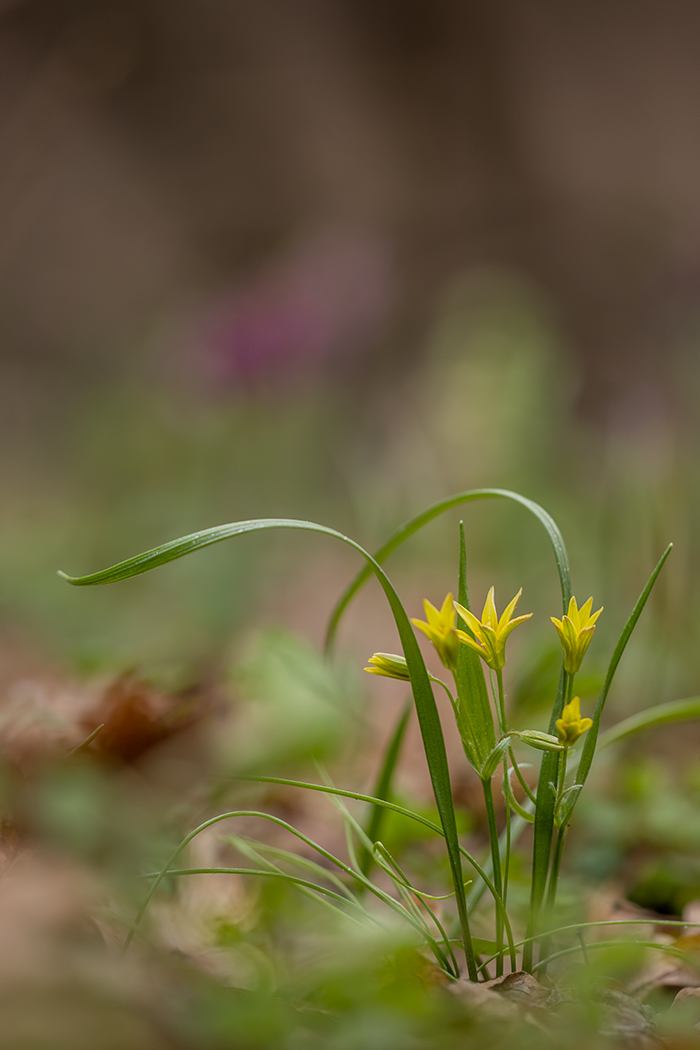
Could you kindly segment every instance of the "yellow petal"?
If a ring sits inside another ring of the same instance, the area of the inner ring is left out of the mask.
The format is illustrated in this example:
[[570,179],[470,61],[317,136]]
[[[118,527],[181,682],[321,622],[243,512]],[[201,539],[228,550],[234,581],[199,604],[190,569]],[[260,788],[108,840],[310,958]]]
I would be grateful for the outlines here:
[[592,600],[593,602],[592,595],[584,604],[579,611],[580,621],[584,626],[590,616],[592,607]]
[[489,591],[487,597],[482,614],[482,623],[487,624],[495,629],[498,625],[498,617],[495,606],[494,593],[494,587],[492,586]]
[[419,629],[433,642],[436,633],[434,628],[429,623],[414,618],[410,621]]
[[498,627],[503,628],[510,620],[522,594],[522,587],[508,605],[504,611],[498,622]]
[[482,658],[485,654],[485,650],[484,647],[464,632],[458,629],[457,629],[456,634],[460,641],[461,642],[469,646],[477,652]]
[[569,603],[567,614],[570,620],[578,627],[579,619],[579,612],[575,596],[572,596]]
[[482,624],[472,612],[455,601],[453,604],[455,610],[469,627],[477,638],[481,639],[483,637]]
[[439,625],[440,621],[440,614],[437,608],[428,600],[424,599],[423,603],[427,621],[431,626],[435,627]]
[[580,706],[580,698],[575,695],[565,709],[565,713],[564,717],[569,721],[574,722],[580,721],[581,717]]
[[562,622],[563,632],[567,639],[570,645],[575,645],[577,639],[579,634],[579,629],[569,617],[568,615],[565,615]]
[[451,592],[449,592],[444,599],[440,612],[440,617],[442,622],[446,627],[450,627],[454,626],[455,618],[453,606],[453,596]]
[[519,616],[512,620],[503,627],[498,629],[498,636],[500,641],[504,642],[515,627],[524,622],[530,619],[533,615],[532,613]]

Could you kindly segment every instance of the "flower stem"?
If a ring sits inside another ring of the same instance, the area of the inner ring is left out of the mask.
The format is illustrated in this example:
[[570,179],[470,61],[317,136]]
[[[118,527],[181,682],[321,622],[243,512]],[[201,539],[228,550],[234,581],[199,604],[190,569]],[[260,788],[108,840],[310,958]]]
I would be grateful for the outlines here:
[[[553,854],[545,909],[547,927],[551,928],[552,924],[562,857],[568,825],[558,828]],[[549,953],[550,938],[547,934],[541,942],[540,959],[546,959]],[[542,973],[546,973],[546,967],[543,967]]]
[[[494,887],[499,898],[503,901],[502,869],[499,845],[499,840],[491,780],[483,778],[482,783],[486,809],[493,870],[493,879]],[[498,954],[496,963],[497,969],[496,976],[501,976],[503,972],[503,920],[499,909],[496,918],[496,939]]]
[[[527,972],[532,972],[533,960],[537,945],[537,938],[541,907],[544,899],[550,865],[558,789],[558,778],[559,764],[553,754],[545,754],[541,766],[536,799],[530,902],[525,945],[523,953],[523,969]],[[555,732],[555,721],[572,697],[574,675],[564,671],[550,721],[550,732]],[[554,784],[555,797],[553,799],[551,784]]]
[[504,736],[507,732],[507,722],[506,717],[504,693],[502,669],[498,668],[496,671],[498,690],[498,710],[499,726],[501,731]]
[[[502,899],[504,911],[507,907],[508,890],[511,850],[511,808],[506,798],[506,846],[504,866]],[[503,769],[503,777],[508,778],[508,769],[507,760],[504,758]],[[511,972],[515,971],[512,958],[511,960]]]

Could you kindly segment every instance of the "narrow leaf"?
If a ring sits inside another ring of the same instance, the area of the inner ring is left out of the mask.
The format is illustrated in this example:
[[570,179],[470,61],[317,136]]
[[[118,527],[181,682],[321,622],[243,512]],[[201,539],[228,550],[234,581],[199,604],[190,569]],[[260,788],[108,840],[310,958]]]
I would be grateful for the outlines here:
[[660,726],[700,718],[700,696],[660,704],[627,718],[600,735],[598,742],[598,748],[603,748],[611,745],[635,733]]
[[[476,754],[476,768],[480,776],[484,763],[496,744],[493,720],[482,662],[478,654],[469,645],[461,644],[455,680],[457,687],[457,698],[456,716],[461,737],[465,744],[465,751],[470,758],[469,751],[472,744]],[[458,593],[459,604],[470,610],[466,573],[466,548],[463,523],[460,521],[460,547]],[[458,615],[458,621],[466,633],[473,634],[467,624]]]
[[129,578],[213,544],[244,533],[281,528],[317,532],[340,540],[359,552],[367,561],[382,586],[392,611],[408,666],[423,744],[436,803],[443,829],[460,918],[470,979],[476,980],[476,967],[471,942],[455,815],[446,749],[439,716],[427,670],[411,624],[396,591],[379,564],[355,541],[331,528],[310,522],[291,519],[259,519],[250,521],[231,523],[201,531],[175,540],[106,569],[83,577],[71,577],[61,573],[70,583],[80,586],[110,583]]
[[[375,561],[380,564],[407,539],[440,515],[462,504],[489,498],[505,498],[521,504],[540,521],[546,531],[553,549],[561,588],[563,605],[566,611],[571,594],[569,561],[562,535],[552,516],[538,504],[514,491],[494,488],[482,488],[460,493],[438,502],[401,526],[375,554]],[[372,569],[366,566],[354,579],[337,602],[329,621],[326,638],[326,652],[332,650],[338,627],[346,608],[371,576]]]
[[[636,604],[621,634],[610,661],[605,679],[593,717],[593,725],[587,732],[576,776],[576,783],[581,785],[585,783],[593,761],[600,729],[600,723],[607,697],[616,671],[624,651],[658,577],[674,545],[669,544],[653,571]],[[565,815],[565,821],[569,820],[579,794],[579,792],[573,796]]]
[[[404,707],[388,745],[373,795],[377,798],[384,800],[389,798],[395,769],[398,761],[410,715],[411,707],[410,703]],[[369,842],[376,843],[380,836],[386,813],[386,808],[374,804],[366,831]],[[365,876],[369,874],[373,861],[373,856],[371,851],[363,847],[360,853],[359,862],[360,869]]]

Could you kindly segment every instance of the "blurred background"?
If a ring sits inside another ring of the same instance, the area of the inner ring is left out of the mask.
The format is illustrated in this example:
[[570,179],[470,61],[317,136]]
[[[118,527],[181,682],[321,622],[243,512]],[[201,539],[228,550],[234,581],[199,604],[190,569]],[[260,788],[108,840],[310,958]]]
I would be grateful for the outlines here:
[[[108,594],[74,593],[55,577],[55,568],[81,573],[186,532],[227,520],[273,514],[315,518],[348,531],[370,547],[427,501],[480,484],[521,488],[562,518],[581,587],[624,605],[669,537],[675,540],[672,593],[687,611],[694,566],[700,278],[700,69],[695,58],[700,16],[694,3],[510,2],[305,0],[283,5],[257,0],[4,0],[0,13],[0,152],[2,380],[0,384],[0,600],[10,662],[25,645],[88,666],[206,662],[264,599],[308,581],[299,622],[322,616],[355,563],[300,539],[246,540],[245,554],[221,549]],[[473,510],[476,566],[505,512]],[[521,576],[531,559],[513,555]]]
[[[269,669],[300,659],[289,634],[317,649],[331,605],[358,567],[353,555],[313,536],[274,534],[240,539],[120,586],[75,591],[55,571],[85,574],[179,535],[227,521],[265,516],[305,517],[336,527],[371,549],[430,501],[476,486],[512,487],[541,502],[559,520],[570,550],[576,595],[606,606],[589,660],[591,697],[632,604],[669,539],[676,547],[619,675],[614,717],[698,691],[700,632],[694,581],[699,567],[700,335],[700,10],[692,0],[568,0],[332,0],[1,0],[0,28],[0,684],[13,711],[48,709],[72,746],[86,734],[71,722],[114,676],[128,673],[167,693],[207,688],[267,646]],[[540,528],[518,508],[489,503],[465,509],[472,597],[478,608],[493,581],[500,606],[523,585],[522,610],[535,612],[528,647],[513,638],[510,700],[530,723],[544,717],[556,671],[557,640],[548,618],[559,609],[553,561]],[[644,759],[640,758],[606,813],[595,850],[583,840],[591,878],[617,871],[626,856],[623,829],[671,852],[688,836],[700,784],[669,785],[650,827]],[[419,536],[388,566],[412,616],[455,587],[458,513]],[[359,683],[360,660],[397,645],[389,617],[370,586],[340,632],[352,694],[371,696],[381,736],[398,711],[402,695],[383,683]],[[653,761],[697,748],[700,734],[660,732]],[[700,868],[686,858],[673,886],[700,886]],[[333,717],[318,732],[344,737]],[[305,726],[320,725],[312,703]]]

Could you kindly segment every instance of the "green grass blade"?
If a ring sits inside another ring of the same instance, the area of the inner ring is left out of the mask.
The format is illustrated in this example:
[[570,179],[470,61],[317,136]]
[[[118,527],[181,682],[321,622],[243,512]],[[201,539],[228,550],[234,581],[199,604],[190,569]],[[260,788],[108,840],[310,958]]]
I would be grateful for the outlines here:
[[259,863],[270,863],[265,859],[269,856],[298,866],[310,873],[326,880],[340,892],[356,903],[358,903],[351,890],[331,871],[316,862],[293,851],[283,849],[248,837],[230,834],[220,838],[223,842],[234,847],[250,860],[254,860]]
[[627,718],[600,735],[598,742],[598,748],[607,747],[635,733],[660,726],[678,722],[692,720],[700,717],[700,696],[660,704]]
[[[410,703],[405,705],[387,747],[378,779],[373,794],[376,798],[387,800],[390,795],[393,777],[400,754],[411,711]],[[380,836],[386,812],[383,807],[375,805],[372,809],[366,832],[368,838],[371,843],[375,843]],[[374,859],[371,850],[364,847],[360,851],[359,865],[360,869],[365,876],[369,875]]]
[[[577,932],[588,928],[637,925],[648,926],[655,923],[648,918],[640,919],[624,918],[626,919],[612,920],[584,921],[554,928],[548,930],[548,935],[554,937],[566,932]],[[664,918],[663,927],[676,927],[681,932],[685,927],[700,928],[700,923],[688,922],[684,920],[668,920]],[[485,959],[484,965],[488,965],[497,958],[494,945],[489,949],[492,953],[490,958]],[[521,947],[526,944],[527,938],[514,943],[515,948]],[[479,944],[479,940],[475,938],[475,946]],[[631,941],[624,942],[633,944],[637,942]]]
[[355,872],[330,852],[283,819],[262,811],[245,809],[230,811],[211,818],[199,825],[183,839],[172,853],[159,873],[156,873],[156,878],[140,908],[130,928],[125,945],[127,949],[138,928],[153,895],[162,881],[171,871],[172,866],[176,860],[198,834],[224,820],[245,817],[253,817],[265,820],[283,828],[311,847],[337,867],[355,879]]
[[[624,651],[658,577],[674,545],[670,543],[659,560],[647,582],[621,634],[610,661],[605,679],[593,717],[593,723],[586,736],[575,780],[576,784],[583,785],[587,779],[594,757],[600,729],[600,723],[607,697],[616,671]],[[565,821],[569,820],[581,790],[571,795],[571,801],[566,811]]]
[[[608,949],[612,947],[629,947],[654,949],[683,961],[688,962],[688,953],[679,948],[656,941],[639,940],[614,940],[613,939],[585,944],[585,951]],[[581,953],[584,949],[580,944],[554,953],[539,961],[537,965],[533,967],[533,971],[546,967],[555,960],[569,956],[573,954]]]
[[[279,871],[260,869],[252,869],[241,867],[204,867],[200,868],[171,869],[167,872],[168,876],[176,877],[189,875],[208,874],[230,874],[277,878],[324,895],[340,904],[357,908],[365,915],[364,909],[356,902],[314,882]],[[147,873],[141,878],[158,880],[160,872]]]
[[[664,725],[700,718],[700,697],[693,697],[658,705],[629,717],[603,733],[598,738],[597,749],[602,749],[612,745],[638,732]],[[512,821],[511,836],[513,843],[519,838],[526,826],[526,820],[533,821],[534,806],[526,799],[522,807],[527,812],[524,820],[519,816]],[[481,898],[486,887],[480,880],[472,888],[468,896],[468,908],[471,913]],[[572,771],[578,768],[581,758],[581,752],[572,754],[570,761]],[[487,875],[492,871],[490,858],[484,865]],[[502,834],[501,845],[503,847],[505,840]]]
[[[400,527],[376,553],[373,559],[380,564],[407,539],[442,514],[465,503],[492,498],[504,498],[521,504],[540,521],[547,533],[554,552],[560,582],[564,611],[568,607],[571,591],[570,571],[568,557],[562,535],[552,516],[538,504],[515,491],[493,488],[482,488],[463,492],[439,501]],[[338,627],[346,608],[371,576],[371,568],[365,567],[354,579],[340,598],[330,617],[326,638],[326,652],[332,650]]]
[[288,529],[309,531],[330,536],[347,544],[363,556],[380,582],[392,611],[408,666],[422,739],[435,799],[443,829],[464,940],[464,946],[470,978],[476,981],[476,966],[472,949],[462,872],[456,822],[446,750],[438,711],[421,651],[407,615],[393,586],[379,564],[356,542],[333,529],[315,523],[290,519],[259,519],[227,524],[182,537],[101,571],[83,577],[71,577],[61,573],[67,581],[77,586],[100,585],[127,579],[216,543],[246,533],[272,529]]
[[[533,842],[530,906],[527,931],[529,937],[523,959],[523,968],[529,972],[532,965],[533,937],[535,932],[545,892],[550,861],[556,802],[549,784],[557,782],[559,757],[557,753],[544,752],[542,759],[536,797]],[[557,718],[561,717],[567,684],[567,672],[562,668],[555,701],[552,712],[549,728],[550,734],[554,731]]]
[[[367,803],[379,805],[422,824],[444,838],[444,832],[436,823],[400,805],[360,793],[328,786],[285,778],[266,776],[240,775],[238,779],[256,782],[286,785],[354,799]],[[474,898],[476,904],[484,889],[488,889],[494,901],[496,908],[501,914],[506,930],[510,950],[512,949],[513,939],[512,928],[489,874],[465,847],[459,844],[460,853],[474,869],[480,879],[480,883],[473,888],[480,891],[478,896]],[[472,910],[470,893],[470,911]]]
[[[478,654],[470,646],[462,644],[459,649],[458,664],[455,679],[457,690],[457,701],[456,716],[462,740],[468,742],[470,747],[465,742],[465,751],[469,754],[472,744],[476,752],[477,772],[481,773],[484,763],[496,744],[493,717],[482,662]],[[458,602],[467,609],[470,609],[466,573],[466,548],[463,523],[460,521],[460,545],[458,591]],[[463,630],[471,635],[470,627],[458,616],[458,622]]]

